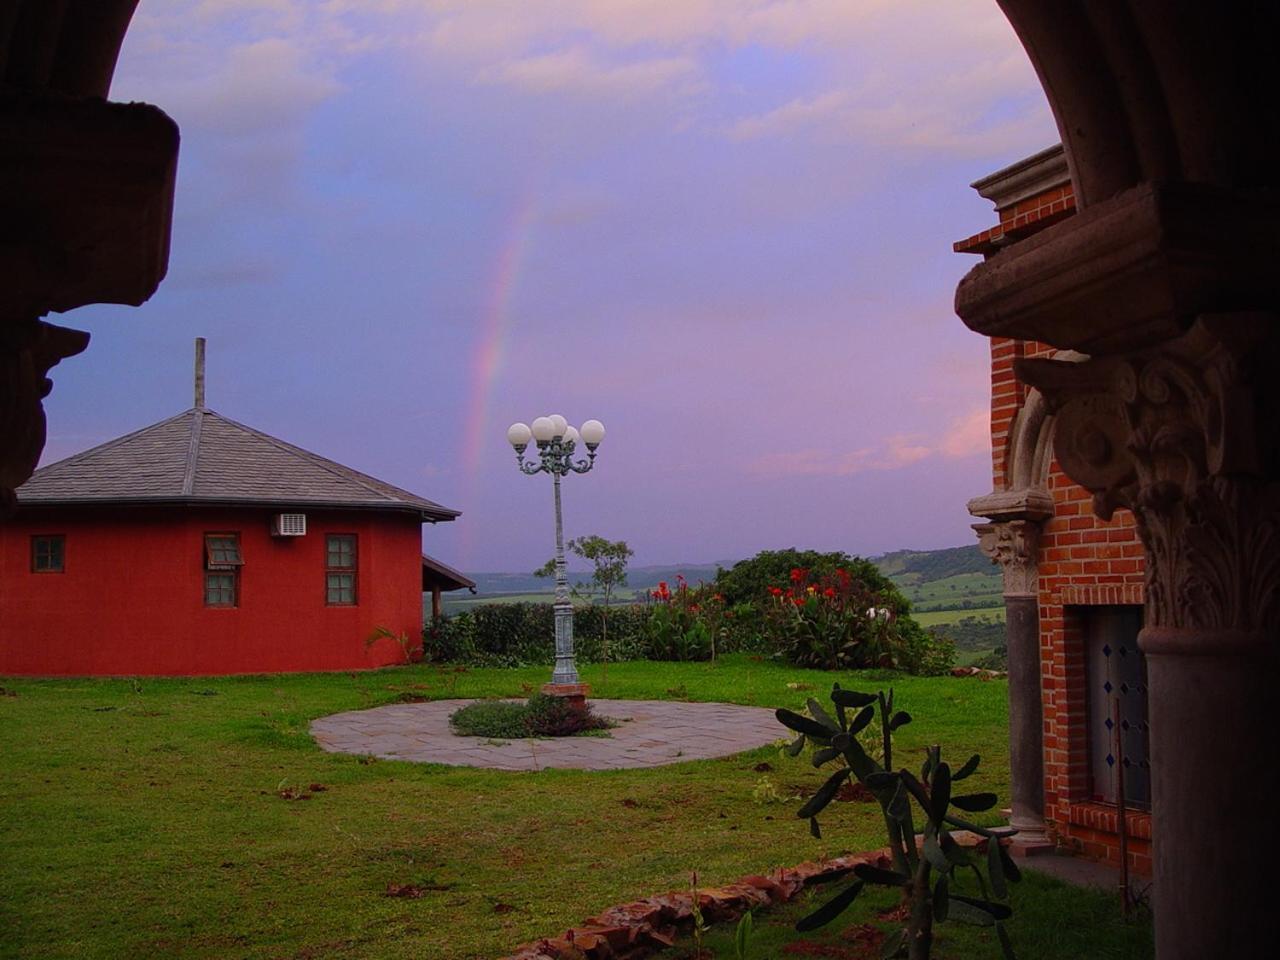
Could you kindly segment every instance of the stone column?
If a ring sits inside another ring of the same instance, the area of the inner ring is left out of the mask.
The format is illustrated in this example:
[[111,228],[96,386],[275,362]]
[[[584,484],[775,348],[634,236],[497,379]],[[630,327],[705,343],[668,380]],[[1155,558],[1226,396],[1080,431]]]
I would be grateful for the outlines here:
[[1201,316],[1184,335],[1159,345],[1068,365],[1046,360],[1022,361],[1019,377],[1042,390],[1056,411],[1055,452],[1066,473],[1094,493],[1095,511],[1107,519],[1118,506],[1133,510],[1146,550],[1146,625],[1138,640],[1148,658],[1156,948],[1161,960],[1261,956],[1272,941],[1270,880],[1273,859],[1264,826],[1280,789],[1274,737],[1280,656],[1280,388],[1280,316],[1238,313]]
[[1042,501],[1029,511],[1026,496],[1015,511],[993,509],[992,501],[999,495],[970,501],[970,512],[980,516],[990,510],[994,522],[974,525],[983,553],[1001,566],[1004,583],[1008,669],[1010,786],[1012,815],[1010,825],[1020,831],[1014,841],[1021,852],[1033,852],[1051,845],[1044,822],[1043,719],[1038,598],[1038,543],[1048,495],[1041,493]]

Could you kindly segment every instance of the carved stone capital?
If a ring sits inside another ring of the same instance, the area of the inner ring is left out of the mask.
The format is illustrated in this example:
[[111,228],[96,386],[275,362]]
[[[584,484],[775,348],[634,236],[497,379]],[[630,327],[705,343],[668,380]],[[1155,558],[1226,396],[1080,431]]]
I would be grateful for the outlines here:
[[1038,548],[1041,523],[1025,520],[1007,520],[974,525],[982,552],[1002,568],[1005,597],[1035,597],[1038,592]]
[[1280,428],[1280,319],[1269,313],[1202,315],[1187,333],[1156,348],[1073,363],[1044,360],[1017,361],[1017,376],[1042,391],[1056,414],[1054,453],[1065,472],[1093,494],[1095,513],[1108,520],[1118,506],[1133,510],[1147,552],[1146,591],[1149,625],[1250,631],[1280,626],[1280,443],[1276,442]]

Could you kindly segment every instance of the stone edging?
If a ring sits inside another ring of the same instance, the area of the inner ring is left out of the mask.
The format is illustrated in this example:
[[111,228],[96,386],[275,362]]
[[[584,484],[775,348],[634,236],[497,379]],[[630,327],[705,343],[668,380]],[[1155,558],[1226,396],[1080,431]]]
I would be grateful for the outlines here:
[[[693,929],[692,891],[672,892],[613,907],[556,937],[542,939],[523,946],[503,960],[638,960],[675,945],[677,935]],[[863,862],[887,868],[890,864],[886,849],[867,853],[845,855],[821,863],[805,862],[791,868],[781,868],[769,876],[752,875],[725,886],[698,891],[698,907],[707,922],[734,921],[748,910],[785,904],[811,884],[835,879]]]

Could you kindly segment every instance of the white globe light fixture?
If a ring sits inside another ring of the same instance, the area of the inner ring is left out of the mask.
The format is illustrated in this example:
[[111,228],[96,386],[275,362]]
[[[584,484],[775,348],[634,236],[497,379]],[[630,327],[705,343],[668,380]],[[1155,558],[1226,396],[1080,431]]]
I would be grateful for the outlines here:
[[555,435],[555,427],[554,422],[549,418],[544,416],[536,418],[532,423],[531,430],[534,437],[540,445],[551,441]]
[[[586,686],[581,684],[574,659],[573,642],[573,608],[570,600],[565,561],[560,487],[561,478],[571,473],[583,474],[591,470],[597,455],[596,450],[604,435],[604,426],[597,420],[587,420],[580,429],[570,426],[562,415],[537,417],[530,426],[518,421],[508,428],[507,439],[515,450],[519,468],[525,474],[549,473],[553,477],[556,548],[554,565],[556,580],[554,608],[555,636],[555,663],[550,683],[543,687],[544,692],[565,697],[580,698],[586,695]],[[531,438],[537,443],[537,457],[526,461],[525,451]],[[573,456],[579,443],[586,443],[587,458],[574,460]]]
[[521,421],[513,424],[508,428],[507,435],[508,442],[519,451],[522,451],[528,444],[532,436],[532,432],[529,426]]
[[602,423],[598,420],[592,419],[583,423],[580,431],[583,442],[587,444],[589,448],[593,448],[599,445],[602,441],[605,435],[605,429]]

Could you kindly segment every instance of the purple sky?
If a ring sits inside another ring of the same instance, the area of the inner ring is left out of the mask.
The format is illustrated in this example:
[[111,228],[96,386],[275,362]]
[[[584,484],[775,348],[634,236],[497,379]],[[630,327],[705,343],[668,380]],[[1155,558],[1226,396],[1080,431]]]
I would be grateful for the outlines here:
[[950,252],[950,242],[989,226],[995,214],[966,184],[1058,139],[1030,65],[993,0],[440,0],[143,0],[120,58],[112,98],[157,103],[181,124],[183,139],[169,279],[143,308],[87,307],[61,319],[93,333],[91,350],[55,369],[47,463],[190,407],[192,338],[209,338],[209,406],[223,414],[463,511],[460,521],[425,530],[426,550],[467,570],[531,570],[551,552],[551,482],[519,475],[504,437],[508,423],[558,411],[575,423],[596,416],[609,430],[594,473],[565,481],[566,533],[627,539],[640,563],[723,561],[786,545],[869,553],[970,542],[965,499],[988,491],[986,342],[953,317],[953,287],[974,260]]

